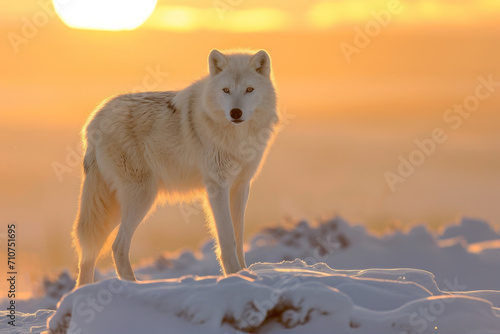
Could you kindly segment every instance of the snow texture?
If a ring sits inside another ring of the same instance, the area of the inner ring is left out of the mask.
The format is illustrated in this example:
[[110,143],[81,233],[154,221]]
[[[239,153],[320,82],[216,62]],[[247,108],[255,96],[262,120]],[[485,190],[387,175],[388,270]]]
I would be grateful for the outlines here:
[[427,333],[500,334],[500,234],[484,222],[468,219],[449,227],[437,236],[420,225],[405,233],[397,232],[381,237],[370,235],[362,226],[350,225],[338,217],[317,225],[301,222],[291,229],[279,227],[266,229],[254,237],[248,246],[246,263],[253,263],[249,268],[226,278],[220,276],[211,243],[206,243],[199,253],[188,251],[163,256],[147,265],[136,268],[137,276],[144,281],[135,283],[118,280],[108,272],[99,283],[86,286],[65,295],[56,312],[37,309],[52,308],[63,293],[72,289],[74,282],[66,272],[55,282],[45,281],[45,296],[18,302],[18,311],[35,313],[17,314],[17,329],[0,322],[0,333],[38,333],[43,330],[48,317],[53,315],[49,323],[52,333],[288,333],[396,333]]

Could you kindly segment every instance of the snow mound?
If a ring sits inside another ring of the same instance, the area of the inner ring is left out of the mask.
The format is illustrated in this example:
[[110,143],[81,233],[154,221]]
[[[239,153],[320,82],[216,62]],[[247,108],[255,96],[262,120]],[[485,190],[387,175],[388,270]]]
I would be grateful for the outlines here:
[[469,218],[463,218],[461,222],[457,225],[452,225],[447,227],[446,230],[438,237],[441,239],[458,238],[456,237],[462,238],[469,244],[480,242],[493,240],[500,239],[500,233],[497,233],[487,222],[475,219]]
[[[344,328],[347,320],[349,328],[338,332],[368,333],[367,328],[371,326],[373,333],[425,333],[436,327],[451,329],[440,333],[500,334],[498,319],[500,300],[500,233],[484,222],[467,218],[436,235],[420,224],[407,232],[396,231],[381,237],[368,233],[363,226],[349,224],[340,217],[315,224],[303,221],[289,228],[279,227],[268,228],[255,235],[246,246],[246,261],[253,266],[229,278],[221,278],[219,265],[214,254],[212,242],[205,243],[197,253],[189,250],[166,254],[135,268],[136,277],[144,283],[131,283],[113,279],[115,272],[98,273],[100,283],[79,289],[65,297],[53,319],[54,329],[62,331],[72,323],[86,329],[80,333],[139,333],[146,328],[148,333],[165,332],[156,328],[168,328],[170,333],[231,333],[235,332],[276,333],[288,329],[287,333],[324,333],[326,328]],[[36,310],[55,309],[59,300],[74,287],[74,277],[64,271],[56,280],[43,280],[42,288],[34,298],[16,301],[18,328],[0,322],[0,333],[39,333],[45,328],[46,318],[54,312]],[[120,321],[126,323],[125,332],[115,331]],[[0,300],[0,309],[5,310],[9,300]],[[158,316],[163,320],[163,327],[149,327],[159,325]],[[0,316],[5,319],[7,311],[0,311]],[[462,326],[464,319],[472,320]],[[456,324],[458,331],[450,331]]]
[[17,312],[15,320],[15,326],[9,325],[7,322],[12,320],[8,317],[10,313],[6,311],[0,311],[0,316],[2,320],[0,323],[0,333],[5,334],[12,334],[39,333],[46,332],[47,326],[46,328],[47,319],[56,312],[52,310],[39,310],[33,313],[27,313]]
[[412,269],[384,270],[335,270],[322,263],[310,266],[298,259],[292,262],[254,264],[248,269],[227,277],[211,276],[204,277],[188,276],[176,279],[137,283],[125,282],[114,278],[80,288],[64,297],[48,325],[52,333],[137,333],[145,330],[149,333],[298,333],[324,333],[326,329],[341,333],[373,334],[432,333],[459,333],[467,334],[480,333],[500,333],[500,311],[498,301],[499,292],[483,291],[470,295],[438,290],[432,274],[425,271]]
[[[458,279],[465,290],[500,290],[500,234],[480,220],[464,219],[457,225],[449,225],[440,235],[435,235],[422,225],[417,226],[405,233],[399,231],[380,237],[369,234],[363,226],[350,224],[340,218],[335,218],[314,226],[306,221],[300,222],[290,229],[279,227],[268,228],[257,234],[250,242],[246,251],[246,264],[261,262],[277,263],[283,261],[290,261],[298,258],[304,260],[307,264],[324,263],[333,268],[339,269],[398,268],[410,268],[426,270],[434,274],[439,287],[446,290],[448,282]],[[162,256],[154,262],[142,266],[136,269],[136,274],[140,279],[147,280],[173,278],[189,275],[220,275],[220,269],[213,251],[213,244],[209,242],[203,246],[200,252],[196,253],[187,250],[177,255]]]
[[[33,313],[41,309],[45,309],[52,310],[56,309],[58,303],[63,295],[73,289],[75,285],[75,280],[67,271],[63,271],[57,278],[51,279],[46,277],[44,278],[40,288],[35,294],[38,296],[27,299],[16,299],[16,308],[20,311],[26,313]],[[7,305],[8,301],[0,304],[4,310],[3,305]]]

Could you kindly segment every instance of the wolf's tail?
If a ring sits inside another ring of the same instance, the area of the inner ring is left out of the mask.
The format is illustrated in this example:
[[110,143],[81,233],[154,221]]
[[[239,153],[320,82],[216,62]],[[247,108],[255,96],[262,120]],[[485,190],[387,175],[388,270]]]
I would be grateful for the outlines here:
[[93,282],[95,263],[103,247],[111,232],[118,223],[119,213],[119,206],[115,194],[110,188],[103,178],[96,161],[96,157],[94,147],[90,144],[87,149],[84,159],[84,178],[81,189],[79,211],[73,226],[73,230],[72,234],[74,246],[78,254],[79,260],[79,274],[77,282],[77,286]]

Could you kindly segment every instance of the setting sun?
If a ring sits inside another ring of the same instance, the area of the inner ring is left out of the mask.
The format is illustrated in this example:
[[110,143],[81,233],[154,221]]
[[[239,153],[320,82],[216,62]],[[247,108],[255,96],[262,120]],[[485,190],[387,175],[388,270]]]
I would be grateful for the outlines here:
[[56,12],[66,25],[73,28],[101,30],[111,30],[115,31],[122,30],[132,30],[138,28],[151,14],[156,6],[157,0],[109,0],[105,1],[93,0],[74,0],[70,1],[62,0],[53,0],[53,2]]

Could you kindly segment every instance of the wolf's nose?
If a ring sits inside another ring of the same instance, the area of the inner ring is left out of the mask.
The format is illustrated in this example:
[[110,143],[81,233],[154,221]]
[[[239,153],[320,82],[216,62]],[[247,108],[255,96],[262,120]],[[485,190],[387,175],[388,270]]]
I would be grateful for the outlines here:
[[238,108],[235,108],[230,111],[230,116],[234,119],[240,119],[242,115],[242,111]]

